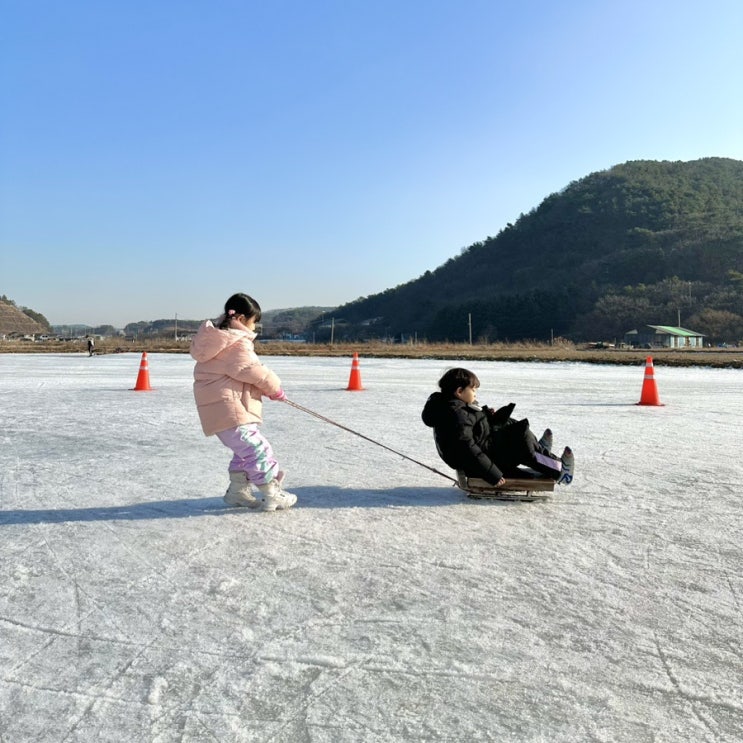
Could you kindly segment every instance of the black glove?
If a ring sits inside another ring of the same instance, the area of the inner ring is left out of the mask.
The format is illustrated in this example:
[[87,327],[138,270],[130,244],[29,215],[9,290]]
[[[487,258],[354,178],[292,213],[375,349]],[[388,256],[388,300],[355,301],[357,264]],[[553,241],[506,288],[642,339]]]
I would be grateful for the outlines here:
[[494,410],[486,406],[483,406],[483,410],[486,414],[491,424],[498,425],[504,425],[508,422],[515,407],[515,403],[510,403],[507,405],[502,407],[497,410]]

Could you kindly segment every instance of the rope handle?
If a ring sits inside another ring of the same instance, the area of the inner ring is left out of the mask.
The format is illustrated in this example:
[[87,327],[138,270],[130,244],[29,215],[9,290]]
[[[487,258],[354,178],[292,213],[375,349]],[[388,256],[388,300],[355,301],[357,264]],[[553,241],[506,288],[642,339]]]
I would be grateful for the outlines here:
[[430,466],[393,449],[386,445],[326,417],[316,412],[285,398],[281,401],[289,405],[294,408],[359,437],[405,459],[447,479],[455,485],[457,485],[457,481],[448,475]]

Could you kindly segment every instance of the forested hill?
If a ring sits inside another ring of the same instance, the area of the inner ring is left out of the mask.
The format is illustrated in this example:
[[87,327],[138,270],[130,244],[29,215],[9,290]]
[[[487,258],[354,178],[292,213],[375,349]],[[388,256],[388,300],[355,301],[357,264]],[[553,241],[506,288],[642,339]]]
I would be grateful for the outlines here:
[[722,339],[743,338],[743,162],[718,157],[688,162],[632,161],[588,176],[547,197],[536,209],[504,228],[497,236],[478,242],[433,271],[403,285],[338,308],[336,336],[416,335],[432,340],[467,341],[471,316],[473,338],[493,341],[564,336],[575,339],[612,339],[641,324],[680,324]]

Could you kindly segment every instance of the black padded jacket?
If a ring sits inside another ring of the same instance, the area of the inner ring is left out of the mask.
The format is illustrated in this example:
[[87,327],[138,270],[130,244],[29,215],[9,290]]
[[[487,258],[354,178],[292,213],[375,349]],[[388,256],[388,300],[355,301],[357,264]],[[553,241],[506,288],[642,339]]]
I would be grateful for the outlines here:
[[503,477],[503,473],[495,463],[490,454],[493,429],[488,411],[466,403],[454,397],[446,397],[440,392],[434,392],[428,399],[422,412],[422,419],[425,424],[433,429],[435,442],[440,456],[447,465],[454,469],[463,471],[467,476],[481,478],[492,484],[496,483]]

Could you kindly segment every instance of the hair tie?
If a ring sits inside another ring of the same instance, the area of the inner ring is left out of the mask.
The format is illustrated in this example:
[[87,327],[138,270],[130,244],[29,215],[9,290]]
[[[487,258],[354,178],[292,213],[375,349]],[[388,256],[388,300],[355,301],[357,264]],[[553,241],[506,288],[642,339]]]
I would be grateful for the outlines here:
[[231,309],[227,311],[227,315],[230,316],[234,316],[235,314],[235,310],[233,309]]

